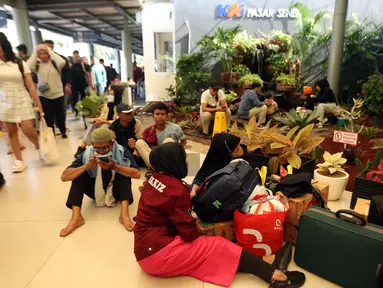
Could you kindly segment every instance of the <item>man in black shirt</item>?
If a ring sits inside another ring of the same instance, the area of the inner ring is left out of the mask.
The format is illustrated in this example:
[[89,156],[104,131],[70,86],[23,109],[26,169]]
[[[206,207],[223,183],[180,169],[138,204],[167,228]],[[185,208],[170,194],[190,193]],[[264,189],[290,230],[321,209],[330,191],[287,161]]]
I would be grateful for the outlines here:
[[133,154],[133,156],[138,155],[135,152],[135,143],[137,140],[142,138],[142,134],[145,128],[140,120],[134,117],[133,112],[135,110],[128,105],[122,103],[117,106],[117,111],[119,118],[110,125],[109,129],[113,131],[115,135],[115,141],[122,146],[128,148],[129,152]]
[[[78,51],[74,51],[73,54],[73,64],[71,69],[72,75],[72,94],[71,103],[73,110],[75,106],[79,99],[78,96],[79,92],[81,96],[80,100],[82,100],[86,95],[85,89],[89,86],[91,86],[89,80],[90,82],[90,72],[91,70],[89,65],[86,65],[82,62]],[[76,113],[77,115],[77,110]]]

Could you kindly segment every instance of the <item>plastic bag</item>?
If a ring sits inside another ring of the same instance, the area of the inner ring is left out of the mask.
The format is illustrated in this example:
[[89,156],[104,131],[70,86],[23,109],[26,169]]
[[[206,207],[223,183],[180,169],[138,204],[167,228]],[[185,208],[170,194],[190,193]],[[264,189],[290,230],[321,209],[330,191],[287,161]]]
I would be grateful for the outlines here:
[[[260,256],[266,256],[271,255],[278,251],[282,247],[283,243],[284,229],[283,224],[287,214],[288,210],[280,212],[275,211],[274,206],[268,201],[261,201],[254,214],[244,214],[237,210],[235,211],[234,218],[234,226],[236,239],[239,245],[255,255]],[[264,214],[258,214],[263,205],[268,205],[271,211]],[[266,194],[263,198],[267,198]]]
[[40,122],[40,133],[39,137],[40,143],[40,153],[42,160],[48,164],[53,164],[57,161],[59,160],[60,156],[57,149],[55,137],[54,133],[52,128],[48,127],[43,117],[41,117]]

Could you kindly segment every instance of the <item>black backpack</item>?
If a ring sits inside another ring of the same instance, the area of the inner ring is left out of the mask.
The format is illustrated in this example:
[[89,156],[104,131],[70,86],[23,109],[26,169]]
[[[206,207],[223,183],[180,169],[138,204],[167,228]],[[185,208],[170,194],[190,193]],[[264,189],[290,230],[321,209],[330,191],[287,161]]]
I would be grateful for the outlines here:
[[252,168],[245,160],[240,160],[231,163],[225,167],[217,171],[207,178],[202,184],[196,198],[193,201],[193,209],[198,216],[198,218],[205,222],[213,222],[213,223],[233,220],[235,210],[241,208],[253,191],[255,187],[261,183],[259,173]]

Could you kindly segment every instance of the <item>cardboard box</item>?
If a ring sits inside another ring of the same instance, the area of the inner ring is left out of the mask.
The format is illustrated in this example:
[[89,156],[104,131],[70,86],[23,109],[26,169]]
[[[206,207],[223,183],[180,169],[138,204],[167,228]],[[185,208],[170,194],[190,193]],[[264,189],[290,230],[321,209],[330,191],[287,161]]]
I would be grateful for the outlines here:
[[284,222],[284,241],[286,242],[290,242],[294,244],[295,246],[297,239],[298,235],[298,231],[297,226],[292,224],[288,222]]
[[[323,182],[315,181],[317,180],[312,180],[312,185],[318,189],[319,190],[320,190],[322,196],[325,201],[326,205],[328,202],[329,188],[329,184]],[[312,205],[317,205],[317,201],[314,197]]]
[[[295,198],[288,198],[289,208],[289,210],[285,221],[290,223],[294,225],[298,225],[299,221],[299,219],[306,210],[312,206],[313,195],[308,193],[307,193],[302,196]],[[283,192],[277,192],[277,195],[279,195],[282,197],[286,197],[281,193]]]
[[201,234],[208,236],[221,236],[225,238],[230,241],[234,241],[235,239],[234,226],[234,221],[221,222],[217,223],[212,223],[202,222],[201,220],[197,220],[197,227]]
[[358,198],[357,201],[356,205],[354,209],[354,211],[363,216],[365,220],[368,220],[369,209],[371,201],[366,199]]

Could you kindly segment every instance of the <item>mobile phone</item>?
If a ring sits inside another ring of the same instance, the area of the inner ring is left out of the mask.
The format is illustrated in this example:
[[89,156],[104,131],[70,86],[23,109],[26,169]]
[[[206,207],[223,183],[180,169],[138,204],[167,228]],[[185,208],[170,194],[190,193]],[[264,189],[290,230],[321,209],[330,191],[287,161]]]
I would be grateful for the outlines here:
[[109,161],[109,157],[106,155],[101,155],[97,157],[99,160],[103,161],[108,163]]

